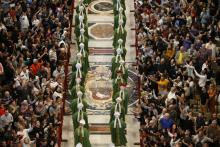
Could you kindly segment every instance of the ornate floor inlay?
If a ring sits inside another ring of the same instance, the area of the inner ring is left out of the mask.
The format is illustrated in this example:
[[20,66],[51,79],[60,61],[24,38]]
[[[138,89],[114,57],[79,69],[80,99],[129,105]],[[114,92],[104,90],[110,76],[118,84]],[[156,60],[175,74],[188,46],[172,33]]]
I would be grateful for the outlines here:
[[94,0],[96,1],[92,1],[89,6],[88,9],[89,7],[89,11],[90,13],[101,14],[109,14],[113,13],[113,5],[111,0]]
[[[88,109],[95,113],[106,113],[103,111],[95,111],[98,110],[108,110],[111,108],[112,100],[111,98],[112,94],[112,88],[111,71],[111,67],[106,65],[95,65],[91,66],[90,64],[91,67],[89,72],[88,72],[85,84],[86,94],[86,100],[88,104]],[[134,77],[130,74],[132,74],[132,72],[129,72],[130,79],[129,77],[127,88],[128,86],[128,91],[130,96],[129,100],[129,104],[132,104],[136,99],[135,93],[134,89],[135,85]]]
[[89,35],[90,37],[97,40],[112,40],[113,38],[113,32],[114,32],[113,28],[113,24],[109,23],[98,23],[94,24],[90,26],[89,27],[89,31],[88,29]]
[[99,109],[103,110],[108,109],[111,107],[112,86],[111,73],[110,68],[105,66],[93,66],[95,67],[91,67],[91,69],[88,73],[87,78],[85,85],[86,89],[87,101],[90,108],[91,109]]

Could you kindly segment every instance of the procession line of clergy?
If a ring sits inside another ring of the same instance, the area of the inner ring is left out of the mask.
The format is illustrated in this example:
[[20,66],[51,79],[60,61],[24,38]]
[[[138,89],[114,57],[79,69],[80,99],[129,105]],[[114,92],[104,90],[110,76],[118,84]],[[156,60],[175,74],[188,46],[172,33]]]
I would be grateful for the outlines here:
[[91,147],[91,144],[89,138],[89,132],[88,117],[86,112],[87,104],[85,100],[85,81],[86,75],[88,71],[89,66],[88,55],[88,42],[89,38],[88,33],[88,26],[87,19],[86,8],[90,1],[91,0],[79,0],[76,8],[75,23],[75,33],[77,45],[78,52],[76,57],[76,61],[73,63],[72,70],[72,79],[70,85],[69,85],[71,93],[72,100],[71,104],[72,112],[72,116],[74,131],[74,139],[75,145],[73,146],[80,147]]
[[127,86],[128,78],[128,70],[125,66],[125,60],[126,52],[127,52],[125,47],[126,41],[127,32],[125,28],[126,23],[125,8],[125,1],[123,0],[113,0],[114,18],[114,35],[113,42],[114,56],[112,59],[112,66],[111,70],[112,74],[111,77],[113,81],[113,85],[112,101],[113,103],[110,112],[110,119],[109,123],[111,134],[111,139],[113,144],[117,147],[122,146],[126,146],[127,141],[126,136],[126,130],[125,115],[127,114],[128,104],[128,92],[126,86]]

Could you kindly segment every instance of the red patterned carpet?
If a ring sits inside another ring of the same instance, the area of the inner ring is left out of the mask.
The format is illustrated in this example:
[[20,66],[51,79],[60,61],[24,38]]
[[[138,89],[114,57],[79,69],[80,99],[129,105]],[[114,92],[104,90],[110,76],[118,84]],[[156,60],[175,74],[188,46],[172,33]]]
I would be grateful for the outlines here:
[[110,134],[110,129],[108,124],[91,124],[89,128],[90,132],[90,134]]
[[111,48],[108,49],[104,48],[90,48],[89,50],[89,54],[92,55],[113,55],[114,54],[114,50]]

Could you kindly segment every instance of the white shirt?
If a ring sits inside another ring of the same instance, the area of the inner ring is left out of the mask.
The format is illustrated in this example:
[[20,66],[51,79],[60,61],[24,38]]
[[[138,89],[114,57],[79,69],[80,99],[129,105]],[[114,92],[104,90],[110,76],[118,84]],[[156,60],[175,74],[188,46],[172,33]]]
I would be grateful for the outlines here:
[[[34,129],[32,128],[28,128],[30,129],[25,129],[22,131],[17,132],[17,135],[19,135],[23,136],[21,140],[22,140],[22,143],[26,137],[28,139],[30,140],[30,139],[29,134],[28,136],[29,132],[30,132]],[[27,144],[23,143],[22,146],[23,147],[28,147],[29,145],[29,144]],[[30,141],[30,144],[33,142]]]
[[215,48],[216,46],[213,42],[212,44],[210,43],[206,43],[205,48],[211,50]]
[[205,69],[209,66],[205,63],[203,63],[202,68],[203,71]]
[[192,81],[188,82],[190,81],[186,81],[189,83],[189,87],[192,88],[194,87],[194,82]]
[[27,15],[22,15],[20,18],[21,28],[25,29],[29,28],[29,21]]
[[210,142],[214,141],[212,139],[207,137],[208,136],[203,136],[202,138],[197,135],[199,134],[193,136],[194,143],[195,142],[196,143],[200,142],[203,143],[208,141]]
[[63,77],[64,75],[64,70],[63,67],[60,71],[56,70],[58,69],[54,70],[53,75],[53,77],[57,78],[59,76]]
[[174,40],[173,45],[174,43],[174,48],[175,48],[179,45],[179,41],[175,39]]
[[170,91],[167,96],[166,100],[165,101],[166,106],[169,102],[170,101],[173,99],[177,99],[176,94],[175,96],[175,92]]
[[198,83],[200,87],[205,87],[207,80],[207,75],[202,75],[198,74],[196,70],[194,70],[196,74],[197,77],[198,75],[199,79]]
[[24,72],[23,70],[20,74],[20,76],[22,80],[29,80],[29,70],[28,69]]
[[9,123],[13,122],[13,117],[11,113],[8,113],[8,115],[5,115],[5,114],[1,116],[0,121],[1,119],[1,126],[3,127],[7,125],[9,125]]
[[49,56],[50,60],[54,60],[57,61],[57,55],[56,51],[55,51],[52,49],[50,49],[49,52]]
[[55,91],[52,96],[52,97],[55,101],[57,97],[63,98],[62,97],[62,93],[59,93]]

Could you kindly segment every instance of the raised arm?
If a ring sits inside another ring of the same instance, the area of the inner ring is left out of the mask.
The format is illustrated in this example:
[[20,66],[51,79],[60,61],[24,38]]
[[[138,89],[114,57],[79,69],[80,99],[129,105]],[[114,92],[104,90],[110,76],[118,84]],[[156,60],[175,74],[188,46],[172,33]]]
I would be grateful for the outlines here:
[[199,74],[196,70],[195,68],[194,71],[197,77],[202,78],[205,76]]

